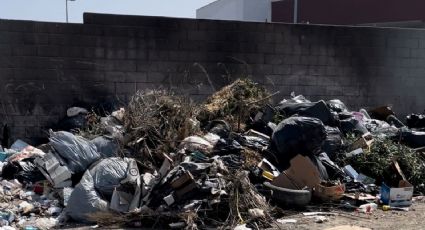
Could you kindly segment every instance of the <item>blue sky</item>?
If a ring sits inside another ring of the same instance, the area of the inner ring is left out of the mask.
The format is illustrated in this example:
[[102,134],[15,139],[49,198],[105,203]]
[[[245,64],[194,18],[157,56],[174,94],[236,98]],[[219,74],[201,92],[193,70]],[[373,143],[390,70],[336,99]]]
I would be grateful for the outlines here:
[[[109,13],[122,14],[139,15],[162,16],[178,17],[195,18],[197,9],[215,0],[76,0],[68,2],[69,22],[82,22],[83,12]],[[65,0],[0,0],[0,19],[14,19],[29,20],[44,21],[65,22]]]

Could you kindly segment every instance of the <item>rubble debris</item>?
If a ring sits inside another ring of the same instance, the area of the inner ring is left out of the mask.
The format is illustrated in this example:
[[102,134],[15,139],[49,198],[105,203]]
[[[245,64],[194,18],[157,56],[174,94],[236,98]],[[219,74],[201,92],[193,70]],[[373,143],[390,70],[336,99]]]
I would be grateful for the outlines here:
[[305,212],[303,219],[309,218],[319,223],[330,220],[326,216],[339,215],[338,209],[369,213],[375,211],[379,200],[384,204],[383,209],[408,210],[400,205],[411,205],[413,194],[425,193],[425,157],[422,150],[425,145],[421,115],[410,116],[405,126],[388,107],[373,109],[370,114],[364,110],[352,111],[339,99],[312,102],[301,95],[293,94],[276,105],[271,104],[271,94],[252,81],[243,78],[216,92],[202,105],[196,105],[188,99],[165,90],[150,90],[137,92],[128,105],[101,117],[85,108],[73,107],[68,110],[66,120],[69,126],[50,131],[50,142],[34,148],[20,139],[9,148],[6,142],[0,149],[0,224],[6,228],[39,229],[55,228],[68,221],[92,223],[101,228],[112,226],[118,227],[191,229],[208,228],[251,229],[273,228],[276,223],[298,223],[293,219],[281,219],[282,210],[291,209],[296,212],[300,209],[327,211],[327,205],[336,208],[335,212]]
[[340,225],[342,226],[338,226],[330,228],[324,229],[327,230],[371,230],[371,228],[367,228],[361,227],[350,225]]

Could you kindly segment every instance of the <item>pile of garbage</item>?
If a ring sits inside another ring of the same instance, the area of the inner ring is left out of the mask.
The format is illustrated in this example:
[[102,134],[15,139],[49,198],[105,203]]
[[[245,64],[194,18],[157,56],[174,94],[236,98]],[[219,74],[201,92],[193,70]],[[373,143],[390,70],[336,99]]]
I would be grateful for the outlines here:
[[242,78],[217,92],[201,105],[196,105],[186,98],[163,90],[141,91],[135,94],[128,106],[102,117],[84,108],[75,107],[68,109],[66,118],[53,130],[49,130],[49,142],[36,147],[19,140],[0,150],[0,225],[5,229],[48,229],[72,222],[110,226],[187,229],[209,228],[234,228],[239,229],[277,227],[286,210],[303,210],[312,205],[331,204],[336,208],[371,211],[371,207],[404,207],[412,205],[412,196],[425,193],[425,121],[425,116],[414,114],[407,116],[407,126],[398,119],[388,106],[370,110],[351,111],[339,100],[311,102],[301,95],[294,94],[275,105],[270,102],[271,94],[254,82]]

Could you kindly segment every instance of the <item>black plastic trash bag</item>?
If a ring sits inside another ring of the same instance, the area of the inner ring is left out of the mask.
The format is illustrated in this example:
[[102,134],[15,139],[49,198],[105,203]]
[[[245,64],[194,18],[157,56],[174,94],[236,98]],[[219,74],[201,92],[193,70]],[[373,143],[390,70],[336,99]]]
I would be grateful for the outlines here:
[[117,139],[116,141],[116,139],[103,136],[101,136],[89,141],[96,146],[97,151],[105,157],[112,157],[117,156],[117,153],[119,149],[119,144]]
[[65,210],[66,215],[77,221],[88,223],[93,222],[88,219],[87,214],[104,211],[108,211],[109,206],[109,202],[116,187],[119,187],[123,180],[127,179],[129,177],[140,177],[139,172],[133,159],[123,158],[108,158],[102,160],[89,170],[86,171],[79,184],[75,187],[68,200],[68,205]]
[[229,138],[220,138],[214,146],[213,150],[213,154],[221,155],[234,154],[238,154],[243,148],[237,141]]
[[324,152],[319,154],[318,158],[321,162],[325,168],[330,180],[342,179],[346,177],[346,176],[343,170],[329,158],[328,154],[327,154]]
[[325,181],[329,180],[329,176],[327,170],[325,166],[319,158],[320,157],[314,156],[309,156],[310,159],[314,165],[315,165],[319,172],[321,180]]
[[316,118],[320,120],[325,124],[330,126],[334,125],[336,121],[334,116],[329,109],[324,101],[320,100],[322,101],[308,103],[304,103],[290,104],[287,103],[279,104],[276,108],[280,113],[287,117],[289,117],[296,114],[300,116]]
[[46,179],[44,176],[36,166],[33,162],[34,158],[28,158],[26,159],[21,161],[17,161],[9,162],[5,165],[3,167],[1,175],[3,179],[11,180],[16,179],[20,182],[23,183],[27,183],[32,182],[32,183]]
[[346,106],[341,100],[337,99],[333,99],[326,102],[331,111],[339,113],[342,112],[348,112],[348,108]]
[[210,122],[209,123],[206,127],[206,130],[211,133],[215,134],[221,137],[221,138],[225,138],[229,137],[231,130],[231,126],[226,121],[222,120],[214,120]]
[[98,153],[95,145],[89,141],[80,136],[76,136],[71,133],[63,131],[57,132],[51,132],[49,140],[50,140],[50,143],[56,151],[64,160],[68,167],[72,173],[78,173],[83,172],[94,162],[104,157],[102,154]]
[[297,155],[300,154],[304,156],[311,155],[321,152],[321,147],[326,138],[326,131],[324,125],[319,119],[307,117],[291,117],[282,121],[278,126],[274,132],[271,139],[270,149],[274,154],[279,164],[284,168],[289,167],[290,160]]
[[425,128],[425,115],[421,114],[411,114],[407,116],[406,119],[407,126],[410,128]]
[[401,131],[401,135],[403,143],[412,148],[414,148],[425,147],[425,132],[421,132],[408,130],[407,129]]
[[326,139],[324,143],[323,142],[322,150],[332,157],[333,159],[334,154],[338,152],[341,148],[343,144],[342,138],[342,134],[343,135],[339,129],[340,128],[334,127],[326,126]]
[[353,117],[342,120],[340,120],[340,125],[341,131],[345,134],[351,134],[362,135],[368,132],[368,129],[359,121],[355,118]]
[[264,149],[269,146],[269,141],[267,141],[262,138],[254,136],[248,136],[236,135],[235,138],[241,145],[246,147],[254,149],[259,151]]
[[61,120],[55,128],[56,130],[69,131],[73,131],[81,129],[87,126],[87,119],[85,114],[78,114],[78,115],[71,117],[67,117]]
[[251,117],[251,121],[247,123],[246,131],[247,130],[252,129],[261,133],[265,134],[269,136],[273,133],[274,128],[270,125],[272,120],[275,115],[275,109],[268,105],[266,107],[261,110],[263,111],[258,112],[252,119]]
[[256,121],[246,127],[246,129],[251,129],[269,136],[273,133],[274,129],[268,124],[272,124],[271,122],[267,123],[261,120],[257,121]]

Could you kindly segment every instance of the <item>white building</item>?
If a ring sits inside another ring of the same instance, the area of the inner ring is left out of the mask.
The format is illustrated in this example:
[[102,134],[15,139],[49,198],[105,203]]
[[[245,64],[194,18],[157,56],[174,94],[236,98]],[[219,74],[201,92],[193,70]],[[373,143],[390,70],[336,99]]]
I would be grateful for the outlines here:
[[244,21],[265,22],[271,22],[271,0],[218,0],[198,9],[197,8],[196,17],[199,19],[205,19],[228,20]]

